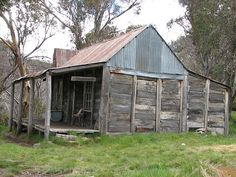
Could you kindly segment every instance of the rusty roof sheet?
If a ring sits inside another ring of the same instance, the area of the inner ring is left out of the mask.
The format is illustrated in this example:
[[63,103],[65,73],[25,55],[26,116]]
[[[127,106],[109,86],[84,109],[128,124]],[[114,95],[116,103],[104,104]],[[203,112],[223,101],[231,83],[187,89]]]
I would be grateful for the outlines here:
[[145,29],[147,27],[145,27],[132,31],[120,36],[107,41],[95,44],[91,46],[78,51],[79,52],[61,67],[64,67],[79,65],[83,65],[90,64],[107,62],[108,60],[120,50],[133,39]]

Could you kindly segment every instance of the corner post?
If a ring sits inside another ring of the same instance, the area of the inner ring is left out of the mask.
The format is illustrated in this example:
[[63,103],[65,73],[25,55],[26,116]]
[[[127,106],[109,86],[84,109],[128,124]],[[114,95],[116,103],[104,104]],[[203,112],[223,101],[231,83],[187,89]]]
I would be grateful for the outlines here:
[[29,108],[28,122],[28,126],[27,128],[28,132],[28,136],[30,136],[32,132],[33,126],[33,118],[34,104],[33,105],[34,99],[34,87],[35,83],[34,79],[30,79],[30,93]]
[[160,125],[161,113],[161,103],[162,87],[162,81],[161,79],[157,79],[156,84],[157,82],[156,89],[156,110],[155,125],[155,129],[156,133],[158,130],[160,133],[160,127],[161,129]]
[[13,122],[14,110],[14,98],[15,86],[14,81],[11,86],[11,98],[10,109],[10,113],[8,125],[9,127],[9,131],[12,131]]
[[183,87],[183,107],[182,122],[182,131],[185,132],[187,131],[187,124],[188,108],[188,90],[189,92],[188,87],[188,76],[184,76]]
[[19,106],[17,118],[17,135],[19,135],[21,131],[22,117],[23,103],[24,87],[25,83],[24,82],[26,81],[22,80],[20,83],[20,91],[19,102]]
[[210,84],[210,80],[208,79],[206,80],[205,95],[205,104],[204,119],[204,124],[205,132],[207,132],[208,122],[208,117],[209,103],[209,96]]
[[51,82],[52,84],[52,78],[49,72],[47,72],[46,75],[46,87],[47,95],[46,110],[45,125],[44,135],[47,140],[49,139],[50,127],[51,111],[51,99],[52,87]]
[[224,133],[226,135],[228,135],[229,131],[229,93],[226,89],[225,92],[225,100],[224,98],[225,106],[225,118]]
[[137,84],[137,76],[133,76],[133,80],[132,95],[131,110],[131,131],[132,133],[135,132],[134,119],[135,121],[135,108],[136,100]]

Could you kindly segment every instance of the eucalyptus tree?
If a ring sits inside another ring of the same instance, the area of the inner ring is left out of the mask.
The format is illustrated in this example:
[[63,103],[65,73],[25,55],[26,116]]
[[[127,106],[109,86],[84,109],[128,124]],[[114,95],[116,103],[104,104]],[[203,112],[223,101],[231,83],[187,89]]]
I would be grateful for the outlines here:
[[236,0],[203,0],[199,1],[185,0],[179,0],[179,2],[182,6],[186,8],[186,12],[184,16],[171,20],[168,25],[170,26],[174,23],[176,23],[183,27],[185,31],[187,36],[190,37],[195,48],[196,59],[201,68],[198,72],[204,75],[218,80],[227,84],[231,86],[232,90],[232,95],[233,99],[235,98],[236,82],[236,77],[235,73],[236,67]]
[[[35,53],[39,50],[46,40],[53,36],[50,29],[55,23],[54,19],[45,11],[41,7],[36,1],[28,0],[10,0],[6,2],[8,3],[1,4],[0,15],[1,28],[0,29],[0,40],[11,53],[13,61],[13,67],[7,76],[10,77],[17,69],[20,76],[24,76],[28,74],[27,63],[27,59],[34,57]],[[28,96],[29,88],[28,84],[25,84],[24,104],[27,108],[27,100]]]
[[[117,28],[113,24],[114,20],[115,20],[132,9],[133,9],[136,14],[139,14],[140,10],[140,0],[60,0],[56,3],[52,3],[51,1],[47,0],[39,0],[44,8],[50,13],[61,23],[63,28],[65,28],[69,30],[72,36],[72,40],[78,50],[89,44],[94,43],[113,36],[117,33]],[[87,26],[91,26],[91,30],[85,34]]]

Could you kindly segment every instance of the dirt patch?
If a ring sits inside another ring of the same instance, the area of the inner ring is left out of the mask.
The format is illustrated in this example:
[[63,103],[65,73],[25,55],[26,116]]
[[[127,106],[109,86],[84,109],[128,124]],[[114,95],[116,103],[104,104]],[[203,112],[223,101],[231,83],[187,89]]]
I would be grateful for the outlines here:
[[233,144],[229,145],[217,145],[207,146],[199,147],[198,150],[204,150],[202,151],[208,150],[212,150],[218,152],[236,152],[236,144]]
[[21,174],[16,176],[17,177],[63,177],[66,175],[58,174],[47,174],[33,173],[26,171],[22,173]]
[[11,134],[12,133],[4,133],[4,138],[8,141],[12,143],[18,144],[22,146],[31,147],[33,146],[35,142],[31,141],[33,140],[25,139],[21,138]]
[[231,167],[216,166],[214,166],[213,169],[215,172],[217,176],[218,177],[236,177],[236,169],[235,169]]

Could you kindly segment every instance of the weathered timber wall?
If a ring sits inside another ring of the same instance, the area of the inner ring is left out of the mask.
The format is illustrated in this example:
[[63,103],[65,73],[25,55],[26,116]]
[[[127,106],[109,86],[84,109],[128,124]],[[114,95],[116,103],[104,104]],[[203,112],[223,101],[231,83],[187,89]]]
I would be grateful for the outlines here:
[[117,74],[111,74],[110,79],[110,97],[109,102],[108,123],[108,131],[111,132],[130,132],[130,126],[131,106],[132,86],[132,76]]
[[188,77],[189,81],[188,102],[189,106],[188,112],[187,127],[188,129],[192,129],[204,127],[204,119],[205,97],[205,86],[206,82],[205,79],[189,75],[191,76]]
[[172,80],[163,80],[162,84],[161,103],[161,116],[160,125],[161,131],[166,132],[179,132],[180,130],[180,119],[182,119],[182,114],[181,97],[182,93],[181,95],[180,81]]
[[144,78],[139,78],[137,82],[136,102],[135,107],[135,119],[134,123],[135,131],[138,132],[154,131],[155,129],[155,118],[156,100],[156,94],[157,88],[156,90],[157,85],[156,81],[150,80],[148,80]]
[[222,85],[210,80],[196,75],[190,74],[189,79],[188,101],[189,107],[188,111],[187,128],[190,129],[205,128],[208,130],[216,132],[222,134],[227,133],[228,111],[227,106],[228,108],[228,88]]
[[[182,114],[182,105],[181,96],[184,94],[181,94],[181,81],[173,80],[167,80],[155,79],[140,77],[133,76],[121,74],[111,73],[110,80],[109,108],[108,125],[108,132],[148,132],[152,131],[173,132],[180,132],[180,121]],[[160,95],[157,100],[157,93]]]

